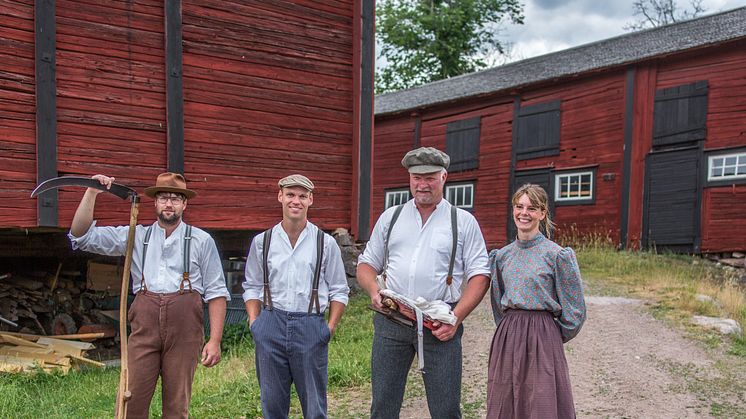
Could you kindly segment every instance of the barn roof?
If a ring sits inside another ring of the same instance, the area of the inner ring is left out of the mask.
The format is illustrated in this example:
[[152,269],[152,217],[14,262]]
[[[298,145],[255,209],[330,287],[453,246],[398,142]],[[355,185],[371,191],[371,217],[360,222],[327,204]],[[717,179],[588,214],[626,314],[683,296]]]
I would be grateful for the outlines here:
[[746,7],[677,23],[623,35],[532,58],[519,61],[481,71],[434,82],[410,89],[379,95],[375,98],[375,115],[380,116],[435,105],[521,87],[535,83],[628,64],[656,57],[735,40],[746,37]]

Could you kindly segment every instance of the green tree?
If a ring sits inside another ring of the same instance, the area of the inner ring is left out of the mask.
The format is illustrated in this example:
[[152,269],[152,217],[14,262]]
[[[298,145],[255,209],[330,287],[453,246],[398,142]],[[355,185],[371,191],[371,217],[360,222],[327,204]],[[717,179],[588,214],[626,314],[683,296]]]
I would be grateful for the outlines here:
[[516,24],[523,24],[523,5],[517,0],[380,0],[377,7],[377,36],[381,47],[380,56],[386,60],[386,66],[376,74],[376,93],[402,89],[475,71],[486,67],[483,57],[496,51],[503,54],[503,46],[498,38],[500,25],[506,18]]

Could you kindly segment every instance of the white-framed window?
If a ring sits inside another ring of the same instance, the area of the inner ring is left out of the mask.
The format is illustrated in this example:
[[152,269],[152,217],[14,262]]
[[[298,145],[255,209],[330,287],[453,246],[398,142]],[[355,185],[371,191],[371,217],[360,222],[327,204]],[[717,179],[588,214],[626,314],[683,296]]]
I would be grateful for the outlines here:
[[593,171],[586,171],[582,172],[564,173],[555,175],[555,202],[582,201],[588,201],[593,200]]
[[389,190],[385,192],[385,209],[398,205],[406,203],[410,198],[410,191],[405,188],[400,189],[395,189]]
[[453,205],[459,208],[466,209],[472,209],[474,205],[474,183],[460,183],[462,184],[446,185],[445,188],[445,198]]
[[741,153],[725,154],[709,156],[708,159],[708,181],[713,181],[737,179],[742,179],[746,178],[746,152]]

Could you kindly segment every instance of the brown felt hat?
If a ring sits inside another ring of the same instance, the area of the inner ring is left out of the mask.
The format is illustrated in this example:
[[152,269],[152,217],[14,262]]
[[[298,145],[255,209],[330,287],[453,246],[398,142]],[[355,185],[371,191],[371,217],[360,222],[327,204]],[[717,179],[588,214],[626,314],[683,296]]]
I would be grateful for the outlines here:
[[450,161],[450,157],[445,153],[433,147],[421,147],[417,149],[409,151],[404,157],[401,162],[404,167],[411,173],[420,174],[438,172],[449,167]]
[[298,186],[306,189],[310,192],[312,192],[314,188],[313,182],[305,176],[298,174],[294,174],[283,178],[278,182],[278,187],[280,188]]
[[193,191],[186,188],[186,180],[182,174],[170,172],[165,172],[158,175],[155,186],[145,188],[144,193],[149,197],[154,198],[157,193],[162,192],[170,192],[183,194],[188,200],[198,195]]

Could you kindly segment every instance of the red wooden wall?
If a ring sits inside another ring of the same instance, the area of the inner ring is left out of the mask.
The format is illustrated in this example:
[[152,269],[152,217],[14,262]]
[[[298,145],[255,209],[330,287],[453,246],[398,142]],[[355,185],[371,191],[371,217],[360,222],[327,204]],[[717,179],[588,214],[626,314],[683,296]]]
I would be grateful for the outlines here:
[[0,5],[0,18],[3,23],[0,27],[0,226],[16,225],[29,226],[36,225],[36,201],[28,198],[35,185],[36,172],[34,62],[34,0],[16,1],[1,0]]
[[[561,103],[560,155],[516,162],[516,170],[552,167],[555,172],[567,169],[596,168],[596,199],[594,205],[562,205],[555,208],[558,235],[579,234],[600,234],[618,243],[622,240],[620,226],[622,215],[624,142],[627,70],[635,70],[631,136],[632,141],[628,215],[628,245],[636,249],[640,244],[643,222],[645,162],[652,145],[654,99],[657,90],[703,80],[709,81],[707,136],[703,146],[706,151],[746,145],[746,130],[743,117],[746,111],[746,44],[742,41],[617,68],[607,71],[524,88],[509,94],[501,92],[488,96],[412,111],[417,113],[380,116],[376,118],[374,158],[374,188],[372,214],[374,220],[384,208],[384,189],[407,186],[408,175],[399,163],[404,153],[412,148],[416,117],[422,119],[420,145],[445,149],[446,126],[449,122],[481,116],[479,169],[449,174],[449,181],[475,181],[475,206],[473,212],[479,221],[488,246],[492,248],[505,244],[510,173],[513,111],[512,97],[520,97],[522,107],[559,99]],[[744,250],[746,246],[746,185],[704,187],[702,198],[701,251],[706,252]]]
[[[526,91],[520,94],[523,106],[561,99],[562,124],[561,129],[561,155],[525,160],[517,162],[517,170],[548,167],[558,170],[592,166],[597,167],[596,205],[561,206],[556,208],[555,217],[560,232],[568,231],[572,225],[582,233],[599,232],[611,235],[614,240],[619,239],[619,227],[622,161],[620,157],[623,150],[624,73],[616,73]],[[475,204],[473,213],[478,219],[489,248],[501,246],[506,242],[510,180],[512,129],[514,107],[511,96],[484,98],[488,105],[476,101],[422,113],[421,146],[434,146],[444,151],[447,123],[481,116],[479,169],[449,173],[448,182],[475,181]],[[414,117],[382,118],[376,122],[374,159],[375,175],[372,213],[376,216],[383,210],[385,188],[408,186],[408,175],[399,163],[405,152],[412,148]],[[614,178],[607,182],[600,180],[604,173],[614,173]]]
[[[689,83],[699,80],[707,80],[709,85],[708,98],[707,137],[704,143],[704,151],[746,146],[746,55],[746,42],[713,51],[707,54],[699,54],[686,56],[660,64],[658,70],[658,88],[662,88]],[[745,249],[746,244],[746,184],[710,187],[705,186],[702,197],[701,248],[703,252],[714,252]]]
[[[276,198],[278,179],[296,171],[308,175],[317,186],[310,218],[325,228],[350,227],[353,120],[353,0],[306,0],[261,2],[183,0],[182,9],[185,174],[190,188],[199,192],[185,213],[188,221],[205,228],[262,230],[282,216]],[[164,4],[162,0],[124,1],[60,0],[56,1],[56,76],[57,88],[58,170],[60,175],[106,173],[141,191],[152,184],[157,174],[167,169]],[[36,227],[36,201],[28,197],[36,183],[34,67],[34,1],[0,1],[0,227]],[[101,224],[121,224],[128,220],[129,206],[109,196],[100,195],[96,215]],[[68,226],[82,193],[80,189],[60,191],[59,226]],[[154,219],[150,199],[144,198],[140,220],[147,223]]]

